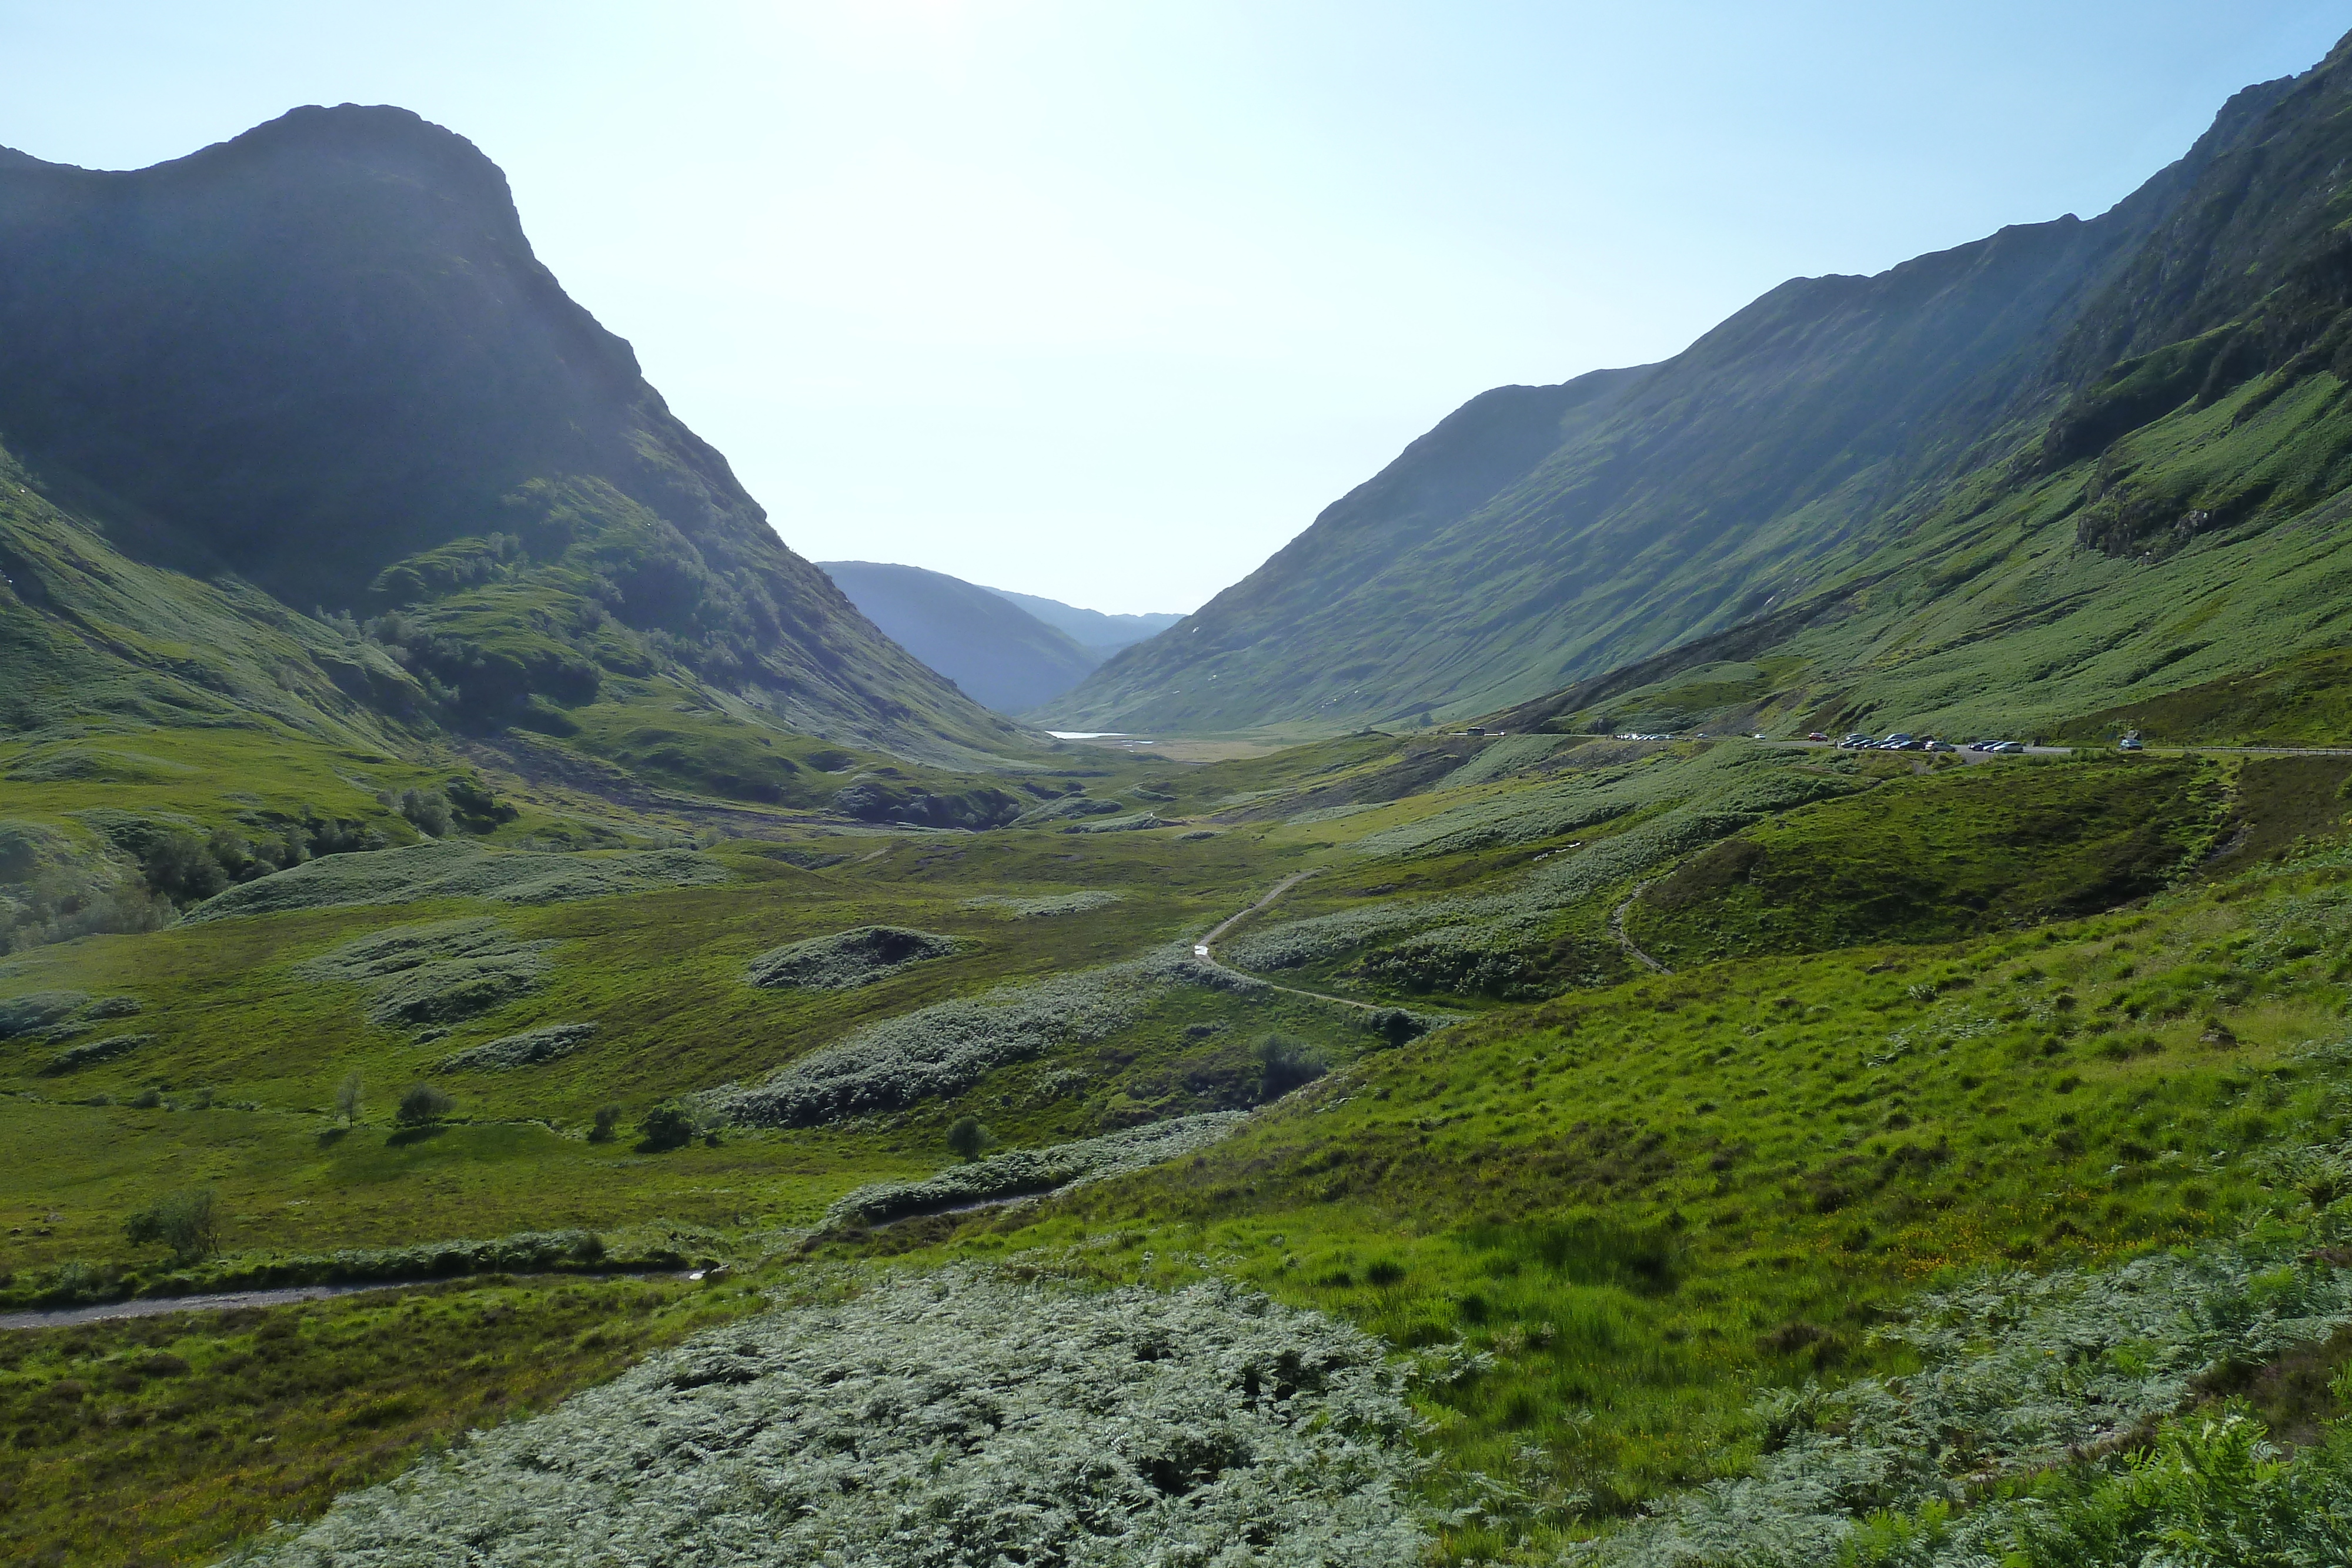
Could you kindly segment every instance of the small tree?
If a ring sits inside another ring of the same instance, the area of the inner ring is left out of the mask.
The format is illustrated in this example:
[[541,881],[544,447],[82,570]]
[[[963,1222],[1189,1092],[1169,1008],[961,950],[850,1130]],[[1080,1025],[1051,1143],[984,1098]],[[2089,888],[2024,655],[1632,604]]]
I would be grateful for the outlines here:
[[355,1127],[362,1113],[363,1078],[358,1069],[347,1072],[339,1085],[335,1098],[335,1111],[348,1127]]
[[956,1119],[948,1129],[946,1139],[949,1150],[968,1162],[975,1161],[994,1140],[989,1130],[972,1115],[967,1114]]
[[420,1127],[434,1124],[448,1115],[455,1108],[455,1099],[436,1087],[421,1083],[413,1086],[402,1095],[395,1112],[395,1122],[403,1127]]
[[1279,1033],[1271,1033],[1259,1040],[1252,1050],[1260,1070],[1260,1100],[1268,1102],[1324,1075],[1328,1070],[1325,1059],[1309,1044]]
[[153,1205],[131,1216],[126,1223],[126,1236],[134,1246],[160,1242],[171,1248],[175,1263],[187,1264],[210,1255],[217,1249],[217,1207],[212,1188],[184,1190],[169,1195]]
[[601,1144],[612,1142],[616,1134],[616,1129],[625,1113],[623,1107],[616,1103],[607,1103],[595,1111],[592,1128],[589,1134],[589,1142]]
[[676,1102],[665,1100],[649,1108],[639,1123],[640,1148],[651,1152],[661,1152],[683,1146],[696,1136],[698,1129],[691,1113]]
[[396,806],[401,814],[420,831],[436,838],[445,837],[451,829],[452,817],[449,800],[440,790],[422,790],[413,788],[401,791]]

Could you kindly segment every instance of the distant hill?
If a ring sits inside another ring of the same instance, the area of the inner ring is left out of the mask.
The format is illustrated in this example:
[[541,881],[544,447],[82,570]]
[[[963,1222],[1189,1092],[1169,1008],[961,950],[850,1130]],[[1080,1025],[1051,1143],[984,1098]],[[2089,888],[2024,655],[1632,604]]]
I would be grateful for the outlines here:
[[1059,630],[1095,653],[1097,663],[1120,649],[1150,638],[1183,620],[1178,613],[1108,613],[1073,606],[1050,599],[998,589],[986,590],[1014,603],[1034,617]]
[[[907,650],[982,705],[1005,714],[1022,712],[1069,690],[1100,662],[1100,656],[1022,606],[1052,603],[988,590],[940,572],[910,566],[852,561],[820,562],[821,568],[864,614]],[[1070,613],[1108,621],[1091,611]]]
[[[784,545],[719,455],[679,423],[641,375],[632,350],[571,299],[531,252],[500,171],[467,141],[402,109],[307,108],[191,156],[132,172],[87,172],[0,150],[0,429],[19,506],[0,514],[0,641],[40,654],[11,659],[0,733],[29,731],[96,715],[213,724],[221,707],[261,704],[308,725],[532,736],[617,759],[683,707],[942,763],[986,762],[1029,744],[887,640],[816,570]],[[691,776],[690,738],[667,747]]]
[[1471,401],[1174,632],[1115,656],[1055,709],[1073,727],[1173,732],[1466,718],[1520,703],[1511,727],[1728,712],[1883,715],[1906,727],[2046,724],[2273,664],[2342,640],[2331,621],[2352,568],[2352,521],[2332,501],[2351,480],[2352,193],[2333,172],[2352,155],[2352,70],[2342,45],[2317,68],[2236,94],[2189,153],[2103,216],[2024,225],[1866,277],[1798,278],[1775,288],[1668,361],[1544,387],[1497,388]]

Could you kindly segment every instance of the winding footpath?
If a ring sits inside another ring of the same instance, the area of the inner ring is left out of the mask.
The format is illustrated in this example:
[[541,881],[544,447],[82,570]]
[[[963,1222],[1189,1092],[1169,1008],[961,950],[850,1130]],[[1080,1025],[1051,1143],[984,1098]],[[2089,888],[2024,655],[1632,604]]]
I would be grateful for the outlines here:
[[1370,1013],[1394,1010],[1380,1004],[1282,985],[1220,962],[1213,954],[1214,944],[1237,923],[1269,907],[1281,894],[1316,873],[1314,868],[1294,873],[1276,883],[1255,903],[1225,919],[1193,945],[1194,957],[1205,967],[1219,973],[1284,994],[1312,999]]
[[1627,955],[1654,973],[1672,974],[1671,968],[1637,947],[1624,928],[1624,918],[1633,904],[1650,883],[1646,881],[1636,885],[1621,904],[1612,910],[1609,922],[1611,930],[1617,943]]

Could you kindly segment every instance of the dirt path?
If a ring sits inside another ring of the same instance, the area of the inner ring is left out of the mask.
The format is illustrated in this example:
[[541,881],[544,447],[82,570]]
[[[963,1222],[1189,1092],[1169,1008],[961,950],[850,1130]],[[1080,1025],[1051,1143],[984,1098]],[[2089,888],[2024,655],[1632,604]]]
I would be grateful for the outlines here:
[[1624,916],[1631,906],[1650,883],[1646,881],[1635,886],[1628,895],[1611,914],[1610,927],[1616,941],[1627,955],[1650,970],[1661,974],[1672,974],[1671,969],[1639,948],[1631,939],[1624,927]]
[[1203,965],[1221,973],[1282,993],[1368,1012],[1382,1012],[1393,1009],[1384,1005],[1282,985],[1257,975],[1224,965],[1214,956],[1213,945],[1236,923],[1270,906],[1282,894],[1314,873],[1313,868],[1284,878],[1255,903],[1224,920],[1194,944],[1194,956]]
[[0,1330],[58,1327],[93,1322],[163,1315],[178,1312],[217,1311],[264,1307],[439,1281],[393,1281],[296,1287],[215,1294],[138,1299],[82,1307],[0,1314]]

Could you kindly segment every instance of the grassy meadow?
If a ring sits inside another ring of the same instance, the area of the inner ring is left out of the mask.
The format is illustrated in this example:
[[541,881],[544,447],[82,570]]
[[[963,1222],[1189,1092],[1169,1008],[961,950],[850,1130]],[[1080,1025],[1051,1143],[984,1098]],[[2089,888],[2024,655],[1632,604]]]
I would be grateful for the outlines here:
[[[2352,872],[2335,758],[2105,758],[1932,768],[1749,744],[1362,735],[1211,765],[1089,755],[1023,825],[975,833],[795,821],[688,851],[675,831],[556,860],[583,874],[541,876],[522,814],[430,860],[340,856],[278,874],[267,909],[33,946],[0,961],[0,1192],[5,1302],[17,1307],[217,1286],[475,1271],[424,1289],[253,1312],[9,1332],[0,1397],[18,1411],[9,1526],[37,1562],[205,1561],[270,1518],[300,1519],[478,1426],[554,1400],[823,1265],[927,1272],[957,1262],[1100,1286],[1225,1279],[1448,1368],[1412,1384],[1423,1494],[1452,1560],[1538,1560],[1696,1484],[1778,1462],[1759,1394],[1905,1374],[1921,1353],[1884,1331],[1914,1301],[1980,1270],[2095,1270],[2324,1214],[2288,1166],[2352,1132],[2343,1037]],[[289,1374],[266,1497],[236,1446],[202,1437],[210,1405],[130,1365],[246,1366],[262,1331],[322,1344],[362,1321],[405,1334],[327,1391]],[[730,1111],[841,1062],[898,1092],[776,1120]],[[204,1246],[131,1240],[133,1216],[198,1188],[215,1199]],[[1219,940],[1220,970],[1181,957],[1200,936],[1297,872],[1312,873]],[[1121,1137],[1192,1117],[1175,1160],[1137,1171]],[[82,1503],[101,1478],[163,1500],[95,1528]],[[466,1330],[488,1313],[507,1343],[572,1347],[525,1371]],[[1007,1207],[967,1204],[1100,1167],[1090,1184]],[[719,1263],[746,1286],[688,1286],[675,1270]],[[1649,974],[1620,945],[1617,926],[1676,972]],[[965,1122],[989,1158],[967,1167],[949,1145]],[[420,1084],[447,1103],[405,1121],[398,1106]],[[1464,969],[1449,952],[1506,954],[1507,969]]]

